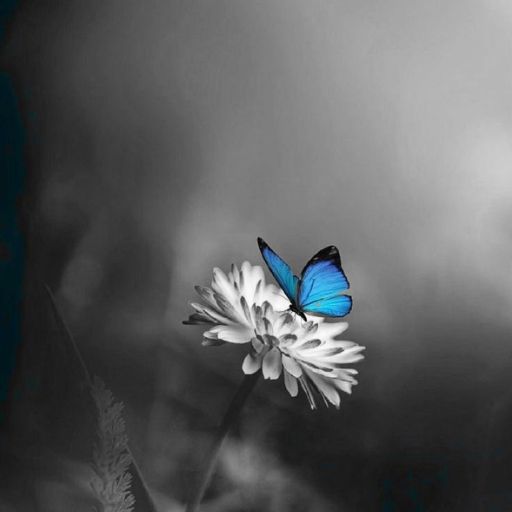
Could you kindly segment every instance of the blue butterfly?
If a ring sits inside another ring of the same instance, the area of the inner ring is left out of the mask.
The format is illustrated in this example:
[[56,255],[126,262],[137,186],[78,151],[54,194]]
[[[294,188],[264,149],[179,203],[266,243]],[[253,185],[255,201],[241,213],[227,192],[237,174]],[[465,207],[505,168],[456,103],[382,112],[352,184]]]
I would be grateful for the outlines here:
[[302,271],[300,278],[294,275],[289,265],[276,254],[262,238],[258,238],[258,244],[263,257],[269,269],[291,303],[289,310],[307,320],[305,313],[319,316],[332,317],[344,317],[352,310],[352,298],[342,293],[349,288],[349,282],[343,271],[338,250],[335,246],[329,246],[321,250],[311,258]]

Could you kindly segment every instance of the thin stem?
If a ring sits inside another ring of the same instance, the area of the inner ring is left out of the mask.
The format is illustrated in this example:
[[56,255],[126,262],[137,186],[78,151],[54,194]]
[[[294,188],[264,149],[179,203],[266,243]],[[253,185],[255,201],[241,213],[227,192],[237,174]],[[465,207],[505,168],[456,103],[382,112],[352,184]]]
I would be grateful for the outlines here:
[[[49,297],[53,312],[60,327],[71,346],[76,357],[83,371],[83,375],[90,389],[92,386],[92,379],[74,337],[58,307],[55,297],[50,287],[44,283],[44,287]],[[130,450],[129,445],[126,448],[131,460],[131,472],[134,478],[134,481],[138,483],[149,507],[147,510],[151,512],[156,512],[156,508],[154,504],[153,499],[150,493],[149,488],[143,477],[140,469]]]
[[236,392],[225,414],[214,439],[210,453],[203,470],[198,481],[196,489],[186,508],[186,512],[198,512],[200,503],[209,484],[215,469],[219,453],[231,427],[237,420],[244,405],[248,397],[255,386],[261,372],[250,375],[246,375]]
[[89,387],[92,387],[92,379],[74,337],[71,332],[62,314],[61,313],[52,290],[47,284],[44,284],[45,290],[49,297],[51,306],[56,320],[68,340],[79,363],[82,369],[85,378]]

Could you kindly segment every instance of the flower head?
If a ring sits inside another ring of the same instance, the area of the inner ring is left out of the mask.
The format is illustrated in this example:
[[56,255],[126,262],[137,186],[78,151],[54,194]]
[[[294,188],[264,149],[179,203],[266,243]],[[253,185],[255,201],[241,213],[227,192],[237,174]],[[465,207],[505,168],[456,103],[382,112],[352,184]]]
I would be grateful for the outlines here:
[[283,374],[285,386],[291,396],[296,396],[300,385],[306,395],[312,408],[316,408],[315,391],[322,396],[326,404],[330,403],[338,407],[340,403],[339,391],[350,393],[353,385],[357,384],[355,377],[358,371],[344,366],[362,360],[364,347],[353,342],[336,339],[349,327],[346,322],[328,322],[321,318],[306,321],[287,310],[289,302],[278,288],[271,284],[266,284],[262,268],[244,261],[240,269],[235,264],[227,275],[215,268],[211,287],[195,287],[203,303],[190,303],[195,311],[185,324],[205,324],[208,328],[203,335],[203,345],[217,345],[225,343],[250,343],[250,349],[242,364],[243,373],[251,374],[261,370],[265,379],[277,379]]

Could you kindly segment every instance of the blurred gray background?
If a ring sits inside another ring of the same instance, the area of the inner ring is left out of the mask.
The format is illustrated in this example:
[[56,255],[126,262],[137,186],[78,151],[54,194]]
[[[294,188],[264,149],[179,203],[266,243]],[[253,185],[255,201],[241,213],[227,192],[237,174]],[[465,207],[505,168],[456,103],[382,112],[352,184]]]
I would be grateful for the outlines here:
[[[1,65],[15,80],[26,127],[27,191],[24,204],[28,256],[26,333],[32,344],[40,343],[41,325],[30,320],[43,306],[28,290],[45,281],[51,288],[91,372],[100,375],[125,406],[131,449],[163,510],[180,510],[214,427],[241,378],[242,347],[201,348],[201,329],[182,325],[195,284],[209,284],[214,265],[227,270],[232,262],[262,263],[255,237],[262,236],[298,270],[320,247],[338,245],[355,301],[347,337],[368,347],[353,396],[343,398],[341,410],[310,411],[304,398],[288,398],[280,382],[261,382],[225,452],[217,478],[208,496],[210,510],[423,511],[502,511],[512,509],[510,428],[512,424],[511,366],[512,246],[512,4],[504,0],[427,2],[413,0],[315,1],[78,1],[22,2],[10,23],[1,53]],[[35,469],[28,510],[69,510],[70,496],[56,476],[51,486]],[[19,510],[22,497],[6,492],[5,509]],[[80,459],[70,447],[68,463]]]

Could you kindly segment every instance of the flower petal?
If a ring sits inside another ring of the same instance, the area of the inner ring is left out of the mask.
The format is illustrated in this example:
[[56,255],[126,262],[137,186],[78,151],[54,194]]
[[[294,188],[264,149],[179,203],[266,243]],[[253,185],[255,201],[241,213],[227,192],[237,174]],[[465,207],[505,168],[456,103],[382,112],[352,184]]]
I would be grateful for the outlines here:
[[298,379],[301,386],[307,398],[310,405],[311,409],[316,409],[316,402],[313,393],[309,384],[306,377],[304,375],[299,379]]
[[317,374],[310,372],[306,370],[307,375],[312,381],[315,385],[319,392],[332,404],[337,408],[339,408],[340,402],[340,396],[334,383],[337,381],[330,379],[328,380],[323,378]]
[[195,287],[194,287],[199,296],[211,306],[217,307],[216,302],[213,296],[214,292],[210,288],[196,285]]
[[297,396],[298,392],[298,384],[297,379],[286,371],[283,372],[284,376],[284,380],[285,386],[289,394],[293,397]]
[[188,325],[213,324],[211,323],[213,323],[211,319],[207,317],[205,317],[201,314],[197,313],[192,313],[187,320],[183,321],[183,324]]
[[365,358],[361,353],[366,347],[358,345],[357,346],[349,348],[338,354],[328,359],[330,363],[342,364],[355,363]]
[[217,328],[217,334],[218,338],[231,343],[240,343],[238,344],[248,343],[252,338],[252,334],[249,328],[245,326],[239,325],[231,325],[227,326],[221,326]]
[[217,309],[222,312],[223,315],[235,322],[240,321],[239,316],[236,312],[234,307],[224,296],[219,294],[215,292],[213,295],[217,305]]
[[319,331],[318,336],[324,338],[329,338],[333,339],[341,334],[347,330],[349,324],[346,322],[324,322],[319,325]]
[[252,345],[254,349],[257,353],[261,353],[265,347],[265,345],[259,338],[253,337],[251,341]]
[[246,321],[251,322],[251,312],[249,307],[247,301],[244,296],[240,296],[240,304],[245,317]]
[[256,373],[261,367],[262,363],[262,355],[250,353],[245,356],[242,366],[243,373],[247,375]]
[[236,290],[222,270],[216,267],[215,267],[213,271],[214,277],[211,286],[212,289],[219,294],[224,296],[228,301],[233,302],[236,297]]
[[241,274],[243,277],[243,283],[241,279],[242,292],[247,298],[249,302],[261,302],[260,298],[261,294],[261,288],[257,291],[259,281],[264,282],[264,276],[263,269],[259,266],[252,266],[248,261],[244,261],[241,266]]
[[195,309],[197,313],[206,318],[209,318],[212,322],[217,323],[232,323],[232,321],[213,308],[202,304],[196,303],[189,303]]
[[234,264],[232,264],[231,267],[231,271],[228,275],[229,280],[235,287],[238,286],[239,280],[239,271],[238,267]]
[[215,339],[205,337],[204,339],[203,337],[202,345],[205,346],[217,346],[227,343],[223,340]]
[[282,370],[282,361],[281,354],[277,348],[274,347],[266,353],[263,360],[263,364],[262,369],[264,378],[273,380],[277,379],[280,375]]
[[282,362],[285,369],[288,373],[297,378],[299,378],[302,374],[302,369],[298,362],[294,359],[284,354],[282,356]]
[[219,326],[215,326],[208,330],[203,333],[203,337],[214,340],[218,339],[218,334]]
[[317,338],[313,338],[315,339],[310,339],[301,345],[300,349],[302,350],[306,350],[318,348],[321,344],[322,346],[322,341]]
[[333,340],[319,347],[314,351],[315,357],[328,358],[341,354],[344,350],[358,346],[355,342],[347,341],[343,341]]
[[304,329],[306,333],[311,334],[315,334],[318,329],[318,324],[311,320],[310,320],[303,324],[302,328]]
[[280,334],[282,330],[282,334],[286,334],[290,333],[291,330],[286,328],[286,326],[291,316],[288,312],[280,312],[274,322],[274,330],[275,332]]
[[335,383],[336,387],[342,391],[348,394],[351,394],[353,384],[349,382],[347,382],[343,380],[336,380]]
[[266,328],[265,324],[263,320],[263,314],[262,309],[260,306],[254,305],[253,308],[253,316],[255,324],[255,328],[258,333],[262,334],[266,333]]
[[358,371],[350,369],[344,368],[343,369],[339,369],[336,371],[337,377],[337,379],[354,385],[357,384],[357,380],[353,377],[353,374],[357,374],[357,372]]
[[315,373],[327,378],[333,379],[337,378],[337,374],[335,370],[332,366],[327,365],[322,362],[318,363],[313,359],[299,359],[298,362],[305,368]]

